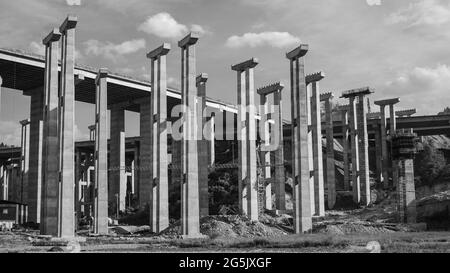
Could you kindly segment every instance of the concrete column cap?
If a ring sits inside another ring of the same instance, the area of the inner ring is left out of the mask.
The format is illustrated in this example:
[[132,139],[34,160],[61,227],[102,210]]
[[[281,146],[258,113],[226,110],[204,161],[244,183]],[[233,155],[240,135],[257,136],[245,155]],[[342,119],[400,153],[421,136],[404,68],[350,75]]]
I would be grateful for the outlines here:
[[305,79],[307,85],[311,83],[320,81],[321,80],[325,77],[325,73],[324,73],[321,71],[306,76]]
[[260,61],[256,58],[252,58],[248,60],[232,66],[231,69],[238,72],[243,71],[249,68],[253,68],[257,66],[259,62]]
[[55,27],[43,40],[43,44],[45,45],[49,45],[49,43],[59,41],[61,36],[61,35],[60,31],[56,28]]
[[147,54],[147,58],[152,59],[156,59],[161,56],[167,55],[171,49],[171,44],[169,43],[164,43],[159,47],[157,48],[152,51],[151,51]]
[[96,79],[96,84],[98,84],[98,81],[102,78],[106,78],[108,76],[109,72],[110,71],[106,68],[103,68],[99,69]]
[[273,93],[278,92],[284,89],[284,84],[277,82],[278,83],[271,84],[257,89],[257,93],[260,95],[267,95]]
[[30,119],[26,119],[18,122],[23,126],[27,126],[26,125],[30,124]]
[[380,106],[392,105],[396,104],[400,102],[400,98],[393,98],[391,99],[387,99],[375,101],[374,104]]
[[287,53],[286,54],[286,58],[290,59],[288,60],[293,60],[305,56],[309,49],[309,46],[306,44],[302,44],[293,50]]
[[201,83],[206,83],[208,80],[208,74],[206,73],[202,73],[196,77],[196,82],[197,86]]
[[190,32],[190,33],[183,38],[183,39],[178,42],[178,46],[181,48],[184,48],[188,46],[194,45],[198,41],[199,37],[199,33],[195,32]]
[[369,87],[362,87],[364,88],[360,88],[348,90],[343,92],[341,98],[350,98],[362,95],[369,95],[373,93],[374,93],[374,89],[373,89]]
[[78,18],[74,15],[68,15],[64,22],[61,25],[59,29],[60,32],[63,33],[70,29],[74,29],[76,27],[78,20]]
[[329,92],[327,93],[320,94],[320,101],[325,101],[333,99],[334,97],[333,93]]

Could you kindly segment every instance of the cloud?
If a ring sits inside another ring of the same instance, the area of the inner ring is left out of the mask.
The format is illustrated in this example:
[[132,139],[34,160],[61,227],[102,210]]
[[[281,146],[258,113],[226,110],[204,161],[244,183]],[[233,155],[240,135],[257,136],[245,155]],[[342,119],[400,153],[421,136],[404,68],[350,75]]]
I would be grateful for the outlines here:
[[148,19],[138,27],[138,30],[151,34],[155,35],[162,38],[178,38],[182,36],[187,33],[188,29],[185,25],[179,23],[168,13],[163,12],[157,14],[153,16],[148,17]]
[[66,0],[67,5],[72,6],[80,6],[81,4],[81,0]]
[[435,67],[416,67],[412,70],[401,73],[392,81],[388,82],[386,85],[386,94],[395,94],[400,96],[403,104],[408,107],[412,108],[416,107],[420,112],[428,114],[436,114],[447,106],[450,106],[450,88],[447,83],[450,82],[450,66],[445,64],[439,64]]
[[294,36],[287,32],[262,32],[260,33],[246,33],[242,36],[233,36],[229,37],[226,43],[226,46],[231,48],[252,47],[252,48],[260,46],[270,46],[278,48],[282,48],[291,46],[300,43],[300,38]]
[[[148,17],[147,20],[138,26],[138,30],[150,34],[163,38],[170,38],[168,39],[180,38],[188,33],[189,29],[186,25],[179,23],[167,12],[162,12],[155,15]],[[190,28],[191,31],[196,32],[202,35],[209,33],[204,27],[197,24],[192,24]]]
[[450,4],[445,5],[436,0],[421,0],[414,3],[410,3],[408,7],[402,9],[389,15],[385,22],[388,24],[398,24],[402,23],[406,24],[410,27],[422,25],[440,26],[441,25],[450,22]]
[[34,41],[30,43],[29,48],[31,52],[35,54],[44,56],[45,54],[45,46],[41,43],[39,43]]
[[1,142],[8,145],[20,146],[21,138],[21,126],[19,122],[7,121],[0,121],[0,136],[2,136]]
[[381,0],[366,0],[367,4],[370,6],[376,6],[374,5],[378,6],[381,5]]
[[123,55],[134,53],[141,49],[144,49],[146,45],[146,41],[143,39],[133,39],[135,40],[126,41],[120,44],[116,44],[109,42],[101,42],[97,40],[89,40],[84,43],[85,48],[85,52],[87,55],[102,56],[107,59],[114,61],[116,61]]

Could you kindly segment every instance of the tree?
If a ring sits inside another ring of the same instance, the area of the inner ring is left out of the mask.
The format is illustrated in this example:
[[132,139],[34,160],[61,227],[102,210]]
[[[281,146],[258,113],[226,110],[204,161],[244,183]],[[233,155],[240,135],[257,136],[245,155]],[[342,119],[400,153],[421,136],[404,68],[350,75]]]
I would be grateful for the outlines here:
[[421,185],[430,185],[434,184],[441,175],[443,171],[446,166],[446,160],[442,152],[437,149],[428,143],[423,143],[423,151],[417,155],[415,159],[414,170],[415,174],[419,179]]

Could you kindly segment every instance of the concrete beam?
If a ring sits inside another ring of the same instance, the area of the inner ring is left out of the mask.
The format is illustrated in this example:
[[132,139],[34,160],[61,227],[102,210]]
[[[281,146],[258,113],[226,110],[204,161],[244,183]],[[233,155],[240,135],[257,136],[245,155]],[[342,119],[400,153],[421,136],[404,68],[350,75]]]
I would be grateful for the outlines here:
[[259,95],[268,95],[272,93],[278,92],[284,89],[285,86],[279,82],[276,83],[262,87],[256,90]]
[[355,97],[361,95],[368,95],[374,93],[374,89],[373,89],[369,87],[365,87],[361,88],[348,90],[343,92],[341,98],[346,98]]
[[156,59],[160,57],[161,56],[167,55],[171,49],[171,45],[168,43],[164,43],[164,44],[157,48],[147,54],[147,58],[152,59]]
[[196,44],[199,38],[199,33],[195,32],[191,32],[181,40],[178,42],[178,46],[181,48],[185,48],[193,45]]
[[234,71],[241,72],[246,70],[249,69],[256,67],[258,65],[259,61],[257,58],[252,58],[248,60],[238,64],[232,66],[231,69]]
[[61,34],[58,29],[54,28],[43,40],[43,44],[46,45],[48,45],[53,42],[59,41],[61,37]]
[[394,98],[392,99],[388,99],[375,101],[374,104],[378,106],[384,106],[389,105],[396,104],[400,102],[400,99],[398,98]]
[[292,61],[292,60],[304,57],[307,53],[309,49],[309,46],[306,44],[301,44],[300,46],[291,51],[287,53],[286,54],[286,58]]
[[306,84],[308,85],[314,82],[317,82],[325,78],[325,73],[324,73],[321,71],[316,73],[308,75],[305,78]]

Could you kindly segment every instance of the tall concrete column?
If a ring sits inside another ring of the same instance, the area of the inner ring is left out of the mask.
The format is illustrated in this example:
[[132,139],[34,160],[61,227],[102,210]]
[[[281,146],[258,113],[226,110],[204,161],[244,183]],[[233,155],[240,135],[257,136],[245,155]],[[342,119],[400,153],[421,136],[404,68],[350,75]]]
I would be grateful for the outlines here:
[[44,92],[42,87],[31,92],[30,115],[30,123],[29,152],[29,167],[27,195],[28,213],[28,221],[36,223],[40,223],[41,215],[41,205],[42,183],[43,159],[42,157],[43,153],[43,145],[44,141],[43,136],[44,101]]
[[328,208],[333,209],[335,205],[336,201],[336,178],[335,169],[334,146],[333,115],[331,102],[334,97],[332,93],[327,93],[320,96],[321,100],[325,102],[326,133],[326,175],[327,193]]
[[134,196],[138,196],[139,188],[139,164],[140,166],[139,159],[140,158],[139,153],[140,149],[139,148],[139,142],[136,141],[135,144],[133,156],[134,156],[133,165],[133,194]]
[[107,181],[108,169],[108,154],[107,115],[107,95],[108,97],[107,85],[108,69],[100,69],[96,79],[96,119],[95,156],[94,154],[95,162],[95,175],[94,198],[94,232],[97,234],[108,234],[108,185]]
[[[59,133],[58,124],[59,113],[58,84],[58,42],[61,36],[59,30],[55,29],[43,40],[46,50],[45,77],[45,92],[44,99],[45,103],[44,124],[44,133],[43,137],[44,143],[43,154],[42,189],[42,197],[40,229],[42,235],[60,236],[59,220],[60,172],[59,173],[60,161]],[[30,165],[35,162],[30,161]]]
[[376,169],[375,173],[376,179],[377,182],[381,182],[382,170],[383,169],[382,166],[383,161],[382,160],[381,133],[380,127],[377,124],[375,127],[375,153],[376,165]]
[[1,96],[3,92],[2,91],[3,80],[1,76],[0,77],[0,116],[1,114],[1,110],[2,108],[1,103],[2,101]]
[[23,204],[28,204],[28,183],[29,161],[29,126],[31,120],[27,119],[19,122],[22,126],[21,135],[21,150],[20,171],[21,181],[20,198],[19,202]]
[[109,166],[110,171],[108,193],[108,200],[110,211],[125,211],[126,207],[126,189],[125,156],[125,112],[123,108],[119,107],[113,107],[110,111],[110,167]]
[[254,69],[258,63],[256,57],[236,65],[232,66],[232,70],[237,72],[237,77],[238,113],[238,122],[237,120],[238,138],[239,168],[238,182],[239,192],[239,200],[240,210],[242,214],[247,216],[251,220],[258,220],[259,216],[258,205],[258,186],[257,169],[256,146],[256,122],[255,118],[254,87]]
[[201,217],[209,215],[209,204],[208,181],[208,165],[211,163],[207,160],[209,159],[208,152],[208,142],[209,142],[203,134],[206,123],[206,84],[208,79],[208,75],[204,73],[197,76],[196,81],[198,101],[198,114],[197,112],[198,131],[197,133],[199,137],[198,142],[198,165],[199,187],[200,216]]
[[167,95],[166,56],[171,49],[170,44],[166,43],[146,55],[151,61],[151,78],[152,94],[150,114],[150,146],[151,150],[150,157],[151,161],[150,170],[150,176],[152,181],[150,201],[150,225],[153,232],[158,233],[169,227],[169,215],[168,184],[168,161],[167,138]]
[[181,63],[181,80],[182,105],[186,107],[186,111],[183,114],[183,133],[182,148],[181,152],[182,156],[181,166],[182,179],[181,198],[182,208],[181,212],[182,234],[187,237],[196,237],[200,236],[199,190],[198,161],[198,147],[197,142],[199,138],[198,133],[196,96],[197,92],[196,87],[196,62],[195,45],[199,39],[198,34],[191,33],[178,42],[178,45],[181,49],[181,54],[182,58]]
[[[284,187],[285,182],[284,167],[283,144],[283,132],[282,109],[281,104],[282,100],[281,96],[281,92],[284,88],[284,85],[280,83],[276,83],[256,90],[260,96],[261,106],[262,106],[260,126],[260,134],[264,145],[261,145],[261,149],[264,167],[264,176],[268,184],[266,187],[266,209],[272,209],[272,183],[275,189],[276,209],[281,210],[285,210],[285,192]],[[272,164],[271,159],[271,152],[274,154],[273,159],[274,157],[273,163],[275,171],[275,177],[271,178],[271,168]],[[269,94],[273,94],[273,105],[270,104],[267,98]],[[270,120],[273,120],[273,126],[268,121],[270,115]]]
[[294,229],[295,233],[303,233],[312,231],[311,198],[310,193],[309,176],[310,178],[308,152],[308,131],[307,92],[304,67],[304,57],[308,51],[308,45],[302,45],[285,55],[290,61],[291,95],[291,108],[293,148],[292,155],[292,159],[293,181],[294,185],[293,189],[294,201]]
[[[399,98],[394,98],[390,99],[375,101],[374,104],[380,106],[380,114],[381,118],[380,122],[381,144],[382,169],[382,178],[383,186],[386,190],[389,186],[389,181],[390,173],[389,169],[391,164],[389,160],[388,141],[387,133],[386,118],[386,106],[393,104],[399,103]],[[396,129],[391,126],[395,126],[395,121],[391,125],[390,131],[392,129],[394,133]],[[395,119],[395,114],[392,110],[391,117],[394,116],[394,121]]]
[[321,98],[319,85],[319,81],[325,77],[325,73],[320,72],[306,76],[306,84],[311,86],[311,111],[312,143],[313,160],[314,184],[314,194],[315,216],[325,216],[324,186],[322,143],[321,109]]
[[361,203],[367,207],[371,202],[371,190],[370,186],[369,163],[368,143],[367,120],[367,102],[368,100],[365,96],[365,94],[359,94],[358,113],[358,120],[359,148],[359,152],[360,160],[359,158],[360,168],[359,172],[360,177],[361,189]]
[[209,135],[208,152],[208,163],[210,167],[214,166],[215,162],[215,113],[213,112],[210,117],[208,122],[209,122],[208,130]]
[[[365,96],[374,93],[369,87],[362,88],[350,90],[343,92],[341,98],[348,98],[350,102],[350,129],[351,133],[352,167],[352,181],[353,201],[357,204],[361,203],[365,205],[370,204],[370,186],[369,179],[368,156],[367,119],[366,118],[367,108]],[[357,105],[357,98],[359,102]]]
[[344,182],[343,186],[345,191],[349,191],[350,189],[350,173],[349,166],[350,168],[349,159],[349,152],[348,154],[349,146],[349,113],[348,115],[349,110],[349,106],[345,106],[341,106],[338,111],[341,111],[342,134],[343,136],[342,140],[343,152],[343,166],[344,178]]
[[75,153],[75,201],[74,203],[76,215],[75,222],[75,229],[78,230],[78,225],[80,218],[81,220],[82,202],[83,202],[82,195],[82,188],[81,179],[82,181],[81,172],[81,153],[78,148]]
[[416,134],[414,134],[412,129],[407,130],[399,130],[391,132],[393,151],[393,159],[398,171],[398,184],[396,189],[397,193],[398,219],[400,223],[416,223],[417,212],[416,211],[416,203],[414,177],[414,154],[416,153],[415,142]]
[[151,160],[151,148],[152,144],[151,139],[151,125],[152,127],[151,118],[151,105],[152,101],[150,96],[145,98],[145,101],[140,104],[140,137],[139,156],[140,154],[139,163],[139,185],[138,190],[139,206],[141,210],[146,209],[146,207],[150,205],[152,190],[153,181],[151,177],[152,173],[152,169],[153,163]]
[[75,230],[74,200],[75,196],[74,192],[75,174],[74,163],[75,153],[75,133],[74,129],[75,113],[75,80],[74,76],[75,56],[75,28],[77,24],[77,18],[69,15],[60,27],[60,31],[62,35],[61,46],[61,69],[60,111],[60,137],[59,135],[60,150],[61,171],[60,180],[61,194],[59,198],[60,206],[59,210],[60,216],[60,226],[59,237],[73,237]]
[[[393,102],[389,105],[390,115],[390,124],[389,137],[392,142],[392,137],[395,133],[397,129],[396,115],[395,108],[395,102]],[[394,164],[392,164],[392,175],[394,188],[398,186],[398,180],[399,176],[398,171],[398,165]],[[391,147],[391,157],[393,152],[392,149],[392,144]],[[400,101],[399,98],[397,103]]]

